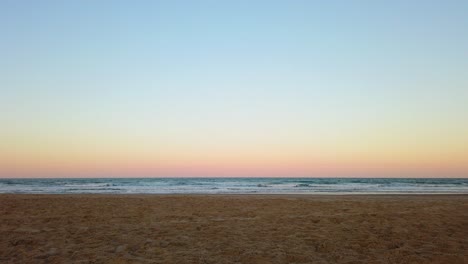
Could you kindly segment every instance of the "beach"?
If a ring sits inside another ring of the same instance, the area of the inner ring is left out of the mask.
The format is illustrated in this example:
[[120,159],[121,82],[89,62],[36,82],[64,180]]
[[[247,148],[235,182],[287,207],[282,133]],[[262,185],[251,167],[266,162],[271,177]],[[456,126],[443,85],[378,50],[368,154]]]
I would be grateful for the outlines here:
[[61,194],[55,195],[21,194],[0,194],[0,263],[273,263],[468,263],[468,195],[155,195]]

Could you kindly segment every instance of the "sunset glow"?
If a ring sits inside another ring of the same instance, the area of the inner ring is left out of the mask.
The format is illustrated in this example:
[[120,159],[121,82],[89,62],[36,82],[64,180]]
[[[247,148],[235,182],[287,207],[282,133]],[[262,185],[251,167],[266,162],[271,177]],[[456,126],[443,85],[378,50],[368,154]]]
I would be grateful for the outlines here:
[[468,3],[461,1],[441,6],[444,2],[370,1],[352,5],[339,1],[232,1],[144,1],[130,6],[112,1],[39,1],[7,1],[0,4],[0,177],[285,177],[468,177]]

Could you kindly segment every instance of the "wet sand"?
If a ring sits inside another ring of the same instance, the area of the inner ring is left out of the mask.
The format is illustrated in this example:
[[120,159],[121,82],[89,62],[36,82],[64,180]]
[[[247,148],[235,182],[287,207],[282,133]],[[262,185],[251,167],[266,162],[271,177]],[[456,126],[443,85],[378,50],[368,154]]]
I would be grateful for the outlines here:
[[0,198],[0,263],[267,263],[468,263],[468,196],[460,195],[311,196],[305,195],[132,195],[24,195],[2,194]]

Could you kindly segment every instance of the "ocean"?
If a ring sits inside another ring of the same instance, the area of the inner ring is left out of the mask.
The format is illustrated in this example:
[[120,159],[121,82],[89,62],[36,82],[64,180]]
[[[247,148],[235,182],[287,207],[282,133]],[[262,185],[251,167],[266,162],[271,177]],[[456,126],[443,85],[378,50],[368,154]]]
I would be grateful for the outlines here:
[[62,178],[58,179],[0,179],[0,193],[62,194],[77,194],[84,193],[107,194],[468,194],[468,179],[401,178]]

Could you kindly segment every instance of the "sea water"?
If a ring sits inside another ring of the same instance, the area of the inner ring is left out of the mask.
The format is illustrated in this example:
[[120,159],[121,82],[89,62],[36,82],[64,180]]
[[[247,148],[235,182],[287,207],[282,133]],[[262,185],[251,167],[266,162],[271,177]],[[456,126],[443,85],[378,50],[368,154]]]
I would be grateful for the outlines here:
[[0,179],[0,193],[33,193],[56,194],[91,193],[140,194],[468,194],[468,179],[400,178],[59,178],[61,179]]

